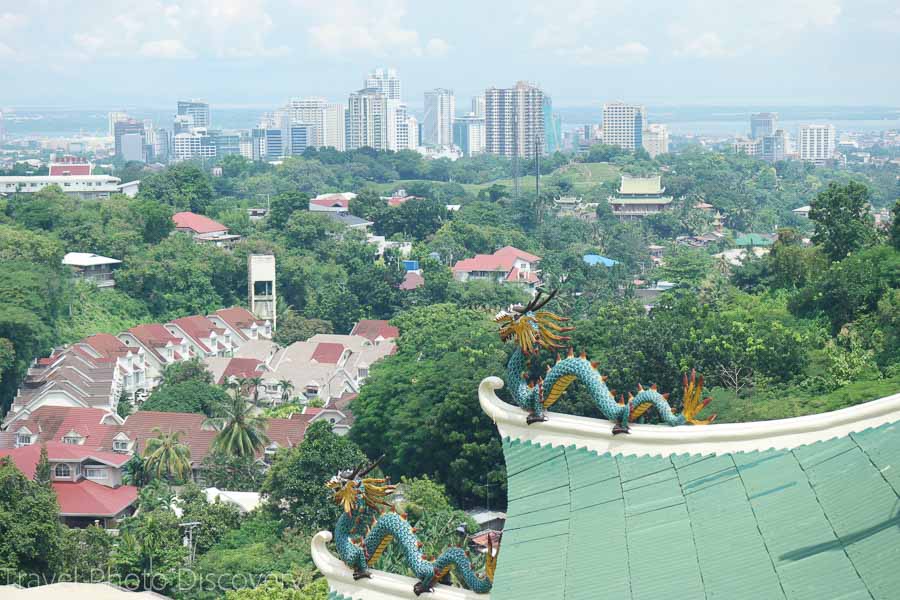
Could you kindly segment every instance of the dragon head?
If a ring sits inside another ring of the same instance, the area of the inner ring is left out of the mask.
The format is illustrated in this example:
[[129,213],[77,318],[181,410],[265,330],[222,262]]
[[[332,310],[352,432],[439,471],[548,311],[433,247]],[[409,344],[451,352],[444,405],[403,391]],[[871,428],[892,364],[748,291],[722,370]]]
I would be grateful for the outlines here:
[[500,336],[503,341],[513,340],[524,354],[538,353],[539,348],[549,349],[557,349],[563,347],[563,342],[569,341],[568,337],[560,334],[574,329],[571,327],[565,327],[561,325],[566,319],[548,311],[540,310],[556,296],[557,290],[551,292],[545,296],[544,290],[539,289],[537,294],[526,306],[516,306],[510,311],[504,311],[495,317],[495,321],[500,325]]
[[691,370],[690,378],[686,373],[683,378],[683,382],[684,392],[682,416],[686,422],[695,425],[705,425],[710,424],[715,421],[717,415],[713,414],[707,419],[700,419],[699,415],[707,405],[711,402],[711,398],[708,397],[701,399],[703,387],[703,376],[697,377],[696,370]]
[[381,463],[383,456],[368,466],[361,464],[353,469],[341,470],[325,484],[333,493],[333,501],[343,508],[344,512],[348,515],[358,508],[367,507],[378,511],[383,507],[392,507],[390,503],[386,501],[386,497],[392,495],[396,486],[389,484],[388,479],[376,478],[366,478],[365,476]]

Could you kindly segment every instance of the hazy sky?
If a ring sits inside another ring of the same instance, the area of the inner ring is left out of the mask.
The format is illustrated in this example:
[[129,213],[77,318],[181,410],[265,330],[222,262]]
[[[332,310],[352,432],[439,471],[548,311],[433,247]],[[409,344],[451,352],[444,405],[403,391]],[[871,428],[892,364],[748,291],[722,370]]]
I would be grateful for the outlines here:
[[123,0],[0,0],[0,105],[169,105],[178,97],[201,97],[220,105],[269,105],[293,96],[317,95],[343,101],[373,66],[396,66],[404,84],[404,99],[418,106],[425,88],[454,87],[460,104],[487,85],[509,85],[522,78],[539,83],[558,106],[587,105],[614,99],[666,104],[900,105],[900,0],[519,0],[512,2],[483,0]]

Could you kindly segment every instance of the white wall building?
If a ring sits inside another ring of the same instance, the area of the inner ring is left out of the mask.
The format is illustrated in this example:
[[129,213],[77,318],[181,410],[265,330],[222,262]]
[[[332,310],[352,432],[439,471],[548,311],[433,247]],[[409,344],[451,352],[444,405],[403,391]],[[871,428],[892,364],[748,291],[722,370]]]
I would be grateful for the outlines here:
[[176,134],[173,139],[173,156],[176,161],[211,158],[216,156],[216,147],[212,144],[210,139],[205,130],[200,129],[196,129],[189,132],[185,132]]
[[305,124],[313,126],[315,130],[308,145],[318,148],[325,146],[325,142],[328,132],[327,112],[328,104],[324,98],[308,98],[292,99],[285,108],[292,124]]
[[52,185],[56,185],[65,193],[74,194],[86,199],[97,198],[106,198],[115,193],[126,193],[125,186],[129,187],[130,195],[137,193],[136,181],[129,184],[122,184],[119,178],[107,175],[62,175],[60,176],[0,176],[0,192],[10,195],[20,193],[34,193]]
[[533,158],[536,151],[543,151],[544,129],[545,120],[543,112],[544,96],[540,88],[521,80],[513,88],[488,88],[485,93],[486,119],[485,117],[486,137],[485,151],[489,153],[509,157],[517,155],[526,158]]
[[422,136],[423,146],[448,146],[453,144],[453,123],[455,119],[455,97],[453,91],[448,89],[438,88],[424,93],[425,116],[423,122]]
[[471,102],[471,111],[476,117],[485,118],[486,112],[486,103],[485,96],[481,95],[472,97]]
[[328,104],[326,108],[325,119],[325,127],[324,146],[331,147],[339,151],[344,151],[346,144],[346,133],[345,126],[347,111],[345,105],[339,104]]
[[647,122],[646,111],[644,105],[630,104],[622,102],[615,102],[603,104],[603,138],[605,144],[614,145],[630,151],[643,147],[643,132]]
[[658,155],[668,153],[669,138],[669,134],[667,126],[663,124],[650,124],[643,132],[643,138],[642,143],[643,147],[653,159]]
[[834,125],[805,125],[800,127],[797,146],[797,150],[801,160],[821,163],[833,159],[836,146],[836,131]]
[[401,101],[401,81],[396,70],[392,68],[387,69],[379,68],[369,74],[365,81],[365,87],[375,89],[386,96],[389,100]]

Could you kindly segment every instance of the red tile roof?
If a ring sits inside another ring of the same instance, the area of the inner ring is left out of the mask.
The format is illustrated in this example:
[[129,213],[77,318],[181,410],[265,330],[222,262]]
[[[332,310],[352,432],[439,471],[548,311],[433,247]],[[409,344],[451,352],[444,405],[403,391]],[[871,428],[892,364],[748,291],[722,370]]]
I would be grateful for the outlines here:
[[472,258],[460,260],[453,267],[453,271],[463,272],[480,271],[496,271],[509,272],[513,267],[516,259],[520,259],[530,263],[540,262],[541,258],[537,256],[518,249],[511,246],[507,246],[490,255],[483,254],[479,254]]
[[92,164],[66,163],[51,163],[49,167],[49,176],[88,176],[92,174]]
[[358,397],[359,393],[344,393],[341,397],[331,403],[328,407],[340,411],[345,415],[345,419],[342,424],[350,426],[354,423],[355,419],[350,406],[353,401]]
[[214,314],[220,318],[227,324],[234,329],[241,335],[246,338],[241,329],[251,329],[254,323],[260,326],[264,325],[264,320],[259,319],[248,310],[242,307],[232,307],[224,309],[219,309]]
[[198,315],[194,315],[173,320],[169,323],[176,325],[195,342],[204,349],[210,351],[209,347],[202,341],[203,337],[208,339],[213,332],[219,335],[224,334],[225,330],[216,326],[211,320],[204,316]]
[[425,281],[421,274],[413,272],[407,272],[402,283],[399,285],[399,289],[406,291],[413,290],[424,285]]
[[117,516],[137,501],[138,491],[136,487],[125,485],[113,488],[87,480],[77,482],[53,482],[52,487],[56,493],[61,515],[66,516],[112,517]]
[[253,358],[232,358],[227,365],[218,382],[220,384],[224,383],[231,377],[242,378],[246,378],[258,376],[262,374],[257,368],[264,362]]
[[135,336],[141,342],[145,345],[152,348],[159,347],[165,347],[169,341],[176,345],[182,342],[181,338],[173,335],[161,324],[143,324],[128,329],[128,332]]
[[390,325],[387,320],[371,320],[365,319],[358,322],[351,331],[351,335],[361,336],[373,341],[380,337],[384,339],[394,339],[399,337],[399,329]]
[[0,457],[8,456],[14,463],[29,479],[33,478],[39,461],[42,447],[47,447],[48,461],[55,462],[80,462],[90,459],[115,467],[122,467],[131,458],[127,455],[118,453],[101,451],[94,448],[87,448],[81,445],[67,444],[56,442],[49,442],[45,444],[33,444],[11,449],[0,449]]
[[198,234],[205,234],[215,232],[228,231],[228,227],[205,216],[196,214],[191,212],[181,212],[173,215],[173,219],[176,229],[186,229]]
[[349,209],[349,200],[339,194],[326,196],[310,200],[309,203],[318,206],[333,208],[340,208]]
[[338,343],[320,342],[316,347],[311,357],[311,359],[319,363],[337,364],[344,351],[344,346]]
[[100,408],[66,407],[56,406],[42,406],[26,418],[19,419],[8,426],[9,431],[16,432],[24,426],[41,442],[60,442],[67,433],[73,430],[86,439],[81,448],[93,448],[108,447],[105,443],[109,436],[110,426],[117,423],[116,417],[108,411]]
[[102,356],[108,358],[124,356],[129,353],[136,353],[139,349],[127,346],[116,337],[109,334],[102,333],[93,335],[83,339],[80,343],[85,344],[89,346]]

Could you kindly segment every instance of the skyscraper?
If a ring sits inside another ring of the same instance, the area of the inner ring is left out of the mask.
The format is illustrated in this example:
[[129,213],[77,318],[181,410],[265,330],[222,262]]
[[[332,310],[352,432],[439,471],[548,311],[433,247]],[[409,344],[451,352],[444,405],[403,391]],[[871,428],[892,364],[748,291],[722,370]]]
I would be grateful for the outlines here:
[[326,118],[324,146],[331,147],[339,151],[345,151],[346,135],[345,128],[347,111],[345,105],[339,104],[328,104],[326,110]]
[[642,133],[642,146],[653,159],[658,155],[668,153],[669,138],[669,134],[667,126],[663,124],[651,124],[646,127]]
[[425,114],[423,124],[422,138],[424,146],[450,146],[453,142],[453,122],[455,118],[455,98],[452,90],[439,88],[434,90],[425,92],[424,97]]
[[396,70],[392,68],[387,69],[379,68],[369,74],[365,81],[365,88],[369,88],[374,89],[386,96],[387,99],[401,101],[401,81]]
[[778,129],[771,134],[762,136],[760,143],[760,157],[764,160],[771,162],[777,162],[785,159],[787,142],[784,130]]
[[485,119],[477,116],[472,112],[467,115],[456,119],[454,123],[454,144],[460,148],[465,156],[472,156],[484,152],[485,126]]
[[136,143],[133,138],[129,138],[127,146],[128,150],[128,159],[125,155],[125,145],[123,145],[123,138],[134,133],[141,139],[140,145],[143,146],[145,137],[144,122],[135,119],[118,120],[114,124],[114,130],[115,156],[123,160],[143,160],[143,158],[135,158],[134,148]]
[[543,93],[537,86],[521,81],[511,88],[488,88],[485,93],[485,103],[486,115],[485,119],[486,139],[485,149],[487,153],[510,157],[517,156],[529,158],[535,156],[535,151],[543,151],[544,135]]
[[324,146],[327,135],[327,122],[326,113],[328,105],[324,98],[302,98],[300,99],[292,99],[285,108],[289,115],[292,124],[304,124],[312,126],[314,130],[308,145],[317,148]]
[[800,127],[799,133],[798,146],[799,155],[801,160],[821,163],[833,159],[836,146],[836,131],[834,125],[805,125]]
[[486,107],[485,102],[485,96],[481,95],[479,96],[473,96],[471,100],[471,111],[476,117],[485,118]]
[[210,127],[211,122],[209,104],[199,100],[193,100],[189,101],[177,101],[177,116],[188,116],[192,118],[191,127],[198,128],[206,128]]
[[126,112],[115,111],[117,112],[108,112],[108,134],[111,138],[115,136],[115,123],[126,120],[129,118]]
[[553,113],[552,106],[552,100],[550,96],[544,94],[543,103],[544,129],[544,153],[551,154],[559,150],[562,145],[562,140],[561,119],[558,114]]
[[751,139],[757,140],[761,139],[765,136],[773,135],[777,128],[777,123],[778,117],[777,113],[764,112],[752,114],[750,122],[751,126]]
[[643,131],[647,121],[646,110],[643,105],[629,104],[622,102],[614,102],[603,104],[603,118],[602,122],[604,143],[617,146],[630,151],[643,147]]
[[385,95],[376,88],[365,88],[350,94],[348,102],[346,125],[346,150],[353,150],[364,147],[370,147],[376,149],[387,149],[388,125],[387,121],[388,101]]

